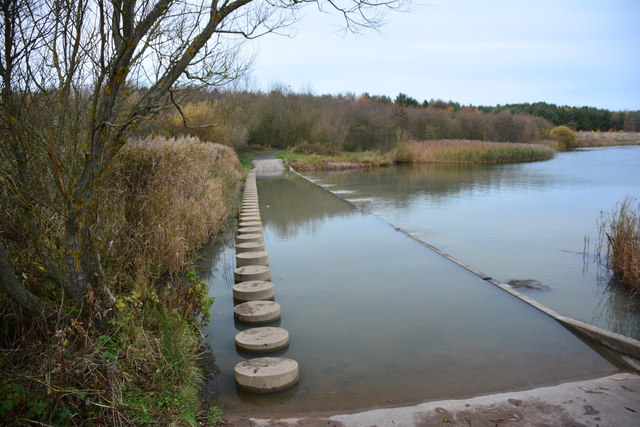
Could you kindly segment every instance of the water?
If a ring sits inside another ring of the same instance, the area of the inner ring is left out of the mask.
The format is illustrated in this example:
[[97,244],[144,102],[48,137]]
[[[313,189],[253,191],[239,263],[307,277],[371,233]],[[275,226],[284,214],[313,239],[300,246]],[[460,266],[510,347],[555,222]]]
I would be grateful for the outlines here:
[[609,211],[626,196],[640,197],[640,147],[631,146],[582,150],[560,154],[550,161],[524,164],[467,166],[437,165],[408,166],[344,173],[319,173],[310,175],[318,183],[331,186],[331,191],[346,191],[341,196],[391,222],[500,281],[506,282],[511,279],[536,279],[553,288],[550,292],[528,291],[530,296],[560,313],[635,338],[640,338],[640,307],[624,293],[607,286],[611,274],[597,267],[594,247],[598,239],[597,219],[602,211]]
[[205,385],[210,398],[220,404],[228,414],[353,410],[520,389],[610,374],[617,370],[585,344],[551,319],[391,228],[374,216],[362,213],[349,204],[299,177],[289,175],[257,179],[266,249],[269,253],[276,298],[282,307],[282,319],[274,324],[289,330],[291,342],[288,348],[275,354],[299,360],[301,377],[299,385],[288,391],[267,395],[248,394],[236,389],[233,378],[233,368],[236,363],[254,356],[236,351],[232,337],[247,326],[233,322],[232,296],[234,253],[231,229],[227,243],[216,247],[221,251],[202,263],[210,268],[203,276],[209,281],[211,294],[216,297],[211,324],[205,332],[215,357],[209,369],[217,374]]

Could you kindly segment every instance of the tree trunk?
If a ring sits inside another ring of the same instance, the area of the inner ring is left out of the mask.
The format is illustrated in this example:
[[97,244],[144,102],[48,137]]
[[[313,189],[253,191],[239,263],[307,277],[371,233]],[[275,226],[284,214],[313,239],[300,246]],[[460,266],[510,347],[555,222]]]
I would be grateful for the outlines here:
[[0,282],[4,290],[12,300],[21,306],[25,310],[34,314],[43,312],[45,308],[44,303],[25,288],[16,276],[14,267],[6,250],[3,243],[0,240]]

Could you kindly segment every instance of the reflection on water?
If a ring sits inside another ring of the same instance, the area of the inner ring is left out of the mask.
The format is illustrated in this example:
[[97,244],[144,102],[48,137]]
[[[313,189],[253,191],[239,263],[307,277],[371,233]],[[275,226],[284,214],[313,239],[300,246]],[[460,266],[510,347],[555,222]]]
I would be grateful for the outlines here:
[[[266,183],[260,187],[259,198],[261,202],[265,200],[269,203],[261,203],[261,212],[263,222],[268,221],[269,227],[281,237],[288,239],[295,238],[298,233],[303,232],[315,233],[326,217],[351,215],[355,212],[349,205],[336,198],[327,198],[322,192],[314,191],[310,192],[308,184],[292,175],[284,174],[284,175],[269,177],[261,176],[261,182]],[[279,182],[286,181],[287,192],[283,192]]]
[[377,214],[503,282],[513,279],[536,279],[550,286],[551,292],[531,294],[534,298],[563,314],[640,339],[640,310],[617,290],[602,283],[590,248],[597,240],[596,220],[601,211],[610,209],[627,195],[640,196],[640,146],[583,150],[560,154],[550,161],[524,164],[504,165],[422,165],[337,173],[313,173],[310,177],[322,185],[331,185],[331,190],[350,191],[341,195],[361,207]]
[[220,373],[207,384],[208,394],[230,414],[277,411],[296,413],[312,410],[352,410],[526,388],[613,373],[615,369],[585,344],[549,318],[382,223],[375,217],[361,213],[345,202],[296,176],[259,179],[258,187],[265,240],[276,291],[275,300],[282,305],[281,326],[290,332],[290,346],[276,354],[299,360],[301,379],[299,385],[289,391],[268,395],[258,395],[237,391],[233,378],[233,368],[236,363],[254,356],[236,350],[233,341],[234,334],[247,327],[233,321],[231,288],[233,279],[226,271],[234,249],[226,245],[215,262],[217,274],[209,277],[211,294],[216,297],[211,324],[205,332]]

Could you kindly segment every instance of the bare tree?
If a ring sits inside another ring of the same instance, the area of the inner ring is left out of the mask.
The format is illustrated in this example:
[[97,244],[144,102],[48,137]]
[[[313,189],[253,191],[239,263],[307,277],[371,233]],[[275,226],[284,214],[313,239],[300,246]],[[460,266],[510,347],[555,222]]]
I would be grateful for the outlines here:
[[0,280],[5,292],[24,309],[33,312],[42,311],[47,305],[30,290],[28,273],[16,274],[12,250],[33,258],[21,262],[60,286],[85,313],[104,318],[113,309],[114,299],[107,283],[93,233],[101,207],[96,192],[102,173],[136,127],[177,101],[183,88],[219,84],[232,80],[247,71],[238,47],[242,40],[278,31],[294,22],[301,8],[312,3],[321,10],[329,8],[344,16],[345,28],[351,31],[374,27],[380,24],[383,10],[404,7],[405,0],[47,0],[0,0],[0,14],[2,20],[0,149],[2,211],[0,215]]

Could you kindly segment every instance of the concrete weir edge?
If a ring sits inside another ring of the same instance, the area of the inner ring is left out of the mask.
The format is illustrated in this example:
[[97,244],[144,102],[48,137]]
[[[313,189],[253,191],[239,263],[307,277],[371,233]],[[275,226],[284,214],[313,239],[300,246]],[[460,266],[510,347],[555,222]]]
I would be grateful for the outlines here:
[[552,318],[576,335],[581,338],[599,345],[614,352],[620,362],[624,363],[627,367],[640,373],[640,341],[624,335],[607,330],[585,322],[561,315],[548,307],[506,285],[495,280],[490,276],[467,264],[427,242],[390,222],[376,214],[362,208],[310,179],[289,166],[289,171],[297,175],[349,204],[359,211],[371,215],[392,228],[455,263],[470,272],[478,276],[483,280],[499,288],[544,313]]

